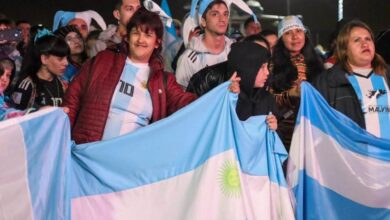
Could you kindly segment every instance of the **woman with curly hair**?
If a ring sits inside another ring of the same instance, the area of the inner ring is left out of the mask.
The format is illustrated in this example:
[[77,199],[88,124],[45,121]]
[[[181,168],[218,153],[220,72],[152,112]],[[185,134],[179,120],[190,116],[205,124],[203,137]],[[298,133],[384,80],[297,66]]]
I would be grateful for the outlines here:
[[307,81],[311,82],[315,75],[320,74],[323,70],[323,64],[320,58],[316,53],[307,32],[300,19],[296,16],[287,16],[278,24],[278,36],[279,38],[274,48],[274,52],[271,61],[271,69],[272,73],[271,86],[271,91],[274,93],[279,110],[283,113],[283,118],[279,124],[279,132],[287,150],[289,148],[295,123],[296,116],[299,108],[300,100],[300,85],[302,81]]

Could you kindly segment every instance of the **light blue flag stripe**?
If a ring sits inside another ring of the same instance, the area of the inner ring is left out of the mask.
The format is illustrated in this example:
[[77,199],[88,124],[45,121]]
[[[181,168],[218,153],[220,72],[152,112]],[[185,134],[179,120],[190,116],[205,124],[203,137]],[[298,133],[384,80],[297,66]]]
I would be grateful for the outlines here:
[[[170,117],[129,134],[112,140],[76,146],[73,150],[73,157],[77,163],[73,163],[74,173],[79,187],[73,188],[73,197],[100,194],[124,190],[152,183],[188,172],[200,166],[211,157],[231,149],[240,149],[237,153],[242,170],[250,174],[269,176],[272,181],[284,186],[286,185],[282,172],[281,165],[286,156],[286,151],[275,133],[268,130],[265,120],[265,116],[259,116],[245,122],[239,121],[235,112],[235,107],[237,99],[237,95],[228,92],[229,81],[196,101],[189,106],[179,111]],[[279,155],[276,161],[263,158],[275,153]],[[269,151],[266,144],[272,144],[276,141],[275,149]],[[255,132],[257,139],[250,138],[247,132]],[[277,173],[271,172],[269,166],[279,171]],[[262,138],[266,133],[268,138]]]
[[[169,5],[168,6],[168,1],[166,0],[162,0],[161,4],[161,8],[169,17],[173,17],[172,16]],[[166,28],[170,35],[174,37],[176,39],[177,37],[174,23],[172,22],[171,26],[170,27],[166,27]]]
[[29,184],[35,219],[69,219],[70,207],[69,201],[70,197],[68,188],[69,180],[70,151],[71,147],[70,134],[70,124],[67,116],[62,110],[58,109],[42,116],[25,121],[20,124],[23,130],[27,154],[28,174]]
[[[74,165],[74,171],[76,178],[83,182],[88,182],[89,187],[82,189],[74,189],[73,197],[98,194],[124,190],[151,183],[187,172],[194,169],[202,164],[210,157],[232,148],[235,143],[233,137],[225,138],[225,133],[232,133],[232,128],[229,124],[233,117],[227,101],[229,96],[233,96],[231,102],[236,102],[237,96],[227,92],[228,83],[216,90],[210,92],[207,96],[192,103],[192,108],[185,108],[179,111],[172,116],[129,134],[111,140],[77,146],[73,150],[73,158],[78,161]],[[217,146],[212,145],[215,140],[220,141]],[[217,109],[208,108],[212,103]],[[193,107],[203,111],[192,111]],[[202,127],[207,121],[210,126]],[[190,131],[188,125],[193,125]],[[221,97],[219,100],[214,97]]]
[[[284,175],[282,171],[282,164],[287,158],[287,152],[276,132],[269,130],[267,123],[265,122],[266,116],[249,117],[245,122],[239,122],[240,124],[236,124],[235,127],[243,129],[235,129],[235,137],[237,138],[237,142],[242,144],[238,145],[237,152],[238,159],[241,163],[245,162],[245,164],[241,164],[243,172],[253,175],[260,176],[269,176],[270,180],[282,186],[287,186]],[[248,139],[248,134],[252,137],[260,137],[258,138]],[[274,170],[278,170],[280,172],[271,172]],[[265,134],[262,137],[257,134]],[[252,147],[254,146],[262,146],[260,147]],[[261,126],[258,125],[261,121]]]
[[300,177],[299,184],[294,190],[294,195],[300,195],[301,197],[296,198],[299,202],[297,203],[296,212],[297,220],[305,219],[328,220],[330,219],[335,220],[347,220],[345,219],[361,220],[374,219],[390,219],[390,209],[370,207],[363,205],[346,198],[330,189],[321,185],[314,179],[307,175],[304,171],[300,171],[299,176]]
[[[301,101],[301,107],[298,114],[297,124],[300,124],[300,116],[303,116],[312,122],[312,124],[335,139],[343,147],[351,151],[365,156],[369,156],[376,159],[390,162],[390,142],[387,140],[378,138],[367,132],[346,116],[330,107],[328,103],[323,98],[315,89],[311,87],[309,83],[304,82],[301,87],[301,90],[304,97]],[[371,145],[368,150],[367,145]],[[313,103],[317,103],[317,105],[313,105]],[[328,123],[330,121],[333,123]]]
[[[385,192],[388,187],[380,178],[379,171],[375,169],[379,162],[385,164],[390,161],[390,145],[389,141],[377,138],[367,132],[351,120],[342,114],[331,108],[316,90],[311,87],[308,83],[301,84],[301,104],[298,116],[299,120],[297,126],[302,124],[302,116],[312,125],[304,124],[317,128],[337,142],[336,146],[342,147],[344,153],[336,150],[337,158],[320,158],[321,154],[315,155],[310,154],[315,148],[318,153],[322,149],[326,149],[324,145],[324,137],[312,136],[306,132],[308,141],[300,140],[300,146],[292,145],[293,152],[303,151],[304,153],[294,155],[292,161],[293,167],[289,165],[289,169],[303,167],[296,175],[299,177],[297,182],[292,185],[295,196],[296,203],[296,219],[386,219],[390,218],[390,209],[382,208],[388,206],[388,201],[385,194],[383,198],[379,196],[377,190]],[[338,168],[350,171],[353,179],[350,179],[349,188],[341,187],[333,183],[343,181],[344,176],[338,176],[330,171],[330,164],[340,162],[346,163]],[[366,197],[356,196],[349,197],[355,188],[364,189],[355,193],[362,195],[375,195],[376,197],[364,199]],[[360,163],[344,160],[347,158],[353,158]],[[310,176],[306,172],[311,169],[311,175],[317,175],[316,179]],[[293,170],[287,175],[294,178],[295,174]],[[332,188],[325,187],[323,184],[331,184]],[[379,207],[372,207],[364,204],[374,204]],[[349,198],[359,198],[360,202],[355,201]],[[353,156],[353,153],[357,153],[363,156]],[[367,161],[364,166],[362,164],[363,159]],[[301,131],[310,131],[309,127],[305,129]],[[353,165],[361,165],[362,167],[353,167]],[[300,155],[305,158],[295,158]],[[334,178],[340,178],[334,182]],[[337,192],[332,189],[338,188]],[[349,157],[345,157],[348,153]],[[331,177],[333,181],[329,181]]]

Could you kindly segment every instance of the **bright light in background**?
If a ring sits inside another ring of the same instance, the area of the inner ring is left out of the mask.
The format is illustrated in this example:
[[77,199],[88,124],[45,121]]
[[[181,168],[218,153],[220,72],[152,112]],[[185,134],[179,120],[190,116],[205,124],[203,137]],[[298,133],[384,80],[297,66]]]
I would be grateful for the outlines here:
[[342,20],[343,18],[343,0],[339,0],[338,3],[338,21]]

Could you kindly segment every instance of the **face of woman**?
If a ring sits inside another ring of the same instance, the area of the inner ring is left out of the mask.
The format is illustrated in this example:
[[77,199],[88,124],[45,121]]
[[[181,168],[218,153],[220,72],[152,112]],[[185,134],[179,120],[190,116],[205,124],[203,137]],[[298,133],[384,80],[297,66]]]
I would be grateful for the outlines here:
[[75,32],[71,32],[66,35],[65,40],[69,46],[71,55],[76,55],[81,54],[84,50],[84,46],[83,39]]
[[371,68],[371,63],[374,58],[375,54],[375,48],[373,40],[370,34],[366,29],[359,27],[354,27],[351,32],[348,40],[347,57],[348,62],[352,67],[367,68]]
[[49,72],[57,76],[59,76],[63,75],[68,64],[68,62],[67,57],[60,57],[53,55],[42,55],[41,60],[42,60],[42,64],[45,65]]
[[10,83],[10,79],[12,74],[12,68],[4,68],[4,72],[3,73],[0,77],[0,92],[4,92],[6,90]]
[[282,39],[286,48],[289,50],[291,56],[293,56],[298,55],[301,51],[305,44],[305,34],[304,30],[298,29],[293,29],[286,32],[282,35]]
[[140,28],[135,28],[135,27],[130,31],[129,36],[129,46],[130,54],[129,58],[134,62],[139,63],[148,63],[151,56],[153,52],[153,50],[159,47],[159,42],[156,35],[155,31],[151,30],[150,29],[147,33],[142,31]]
[[260,68],[258,71],[255,81],[254,87],[256,88],[260,88],[264,87],[265,84],[268,78],[269,74],[268,63],[264,63]]

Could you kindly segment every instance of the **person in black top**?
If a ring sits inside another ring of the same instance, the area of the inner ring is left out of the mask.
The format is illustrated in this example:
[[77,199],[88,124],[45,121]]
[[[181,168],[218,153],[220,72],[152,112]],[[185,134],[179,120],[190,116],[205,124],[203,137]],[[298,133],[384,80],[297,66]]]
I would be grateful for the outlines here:
[[248,41],[232,44],[231,50],[228,56],[227,71],[230,73],[236,72],[237,76],[241,78],[240,83],[240,91],[236,108],[237,114],[240,120],[245,120],[252,116],[261,115],[267,115],[267,124],[271,130],[277,130],[277,119],[278,113],[273,95],[268,92],[267,88],[269,72],[268,66],[270,57],[270,52],[264,47],[254,42]]
[[66,83],[62,82],[59,78],[64,72],[68,64],[67,57],[70,52],[70,50],[66,42],[62,39],[52,34],[47,30],[43,29],[38,32],[36,36],[31,50],[26,58],[25,64],[22,68],[22,73],[24,76],[18,84],[12,95],[12,99],[16,108],[23,110],[32,107],[39,108],[43,106],[60,106],[62,102],[62,98],[66,87]]

